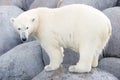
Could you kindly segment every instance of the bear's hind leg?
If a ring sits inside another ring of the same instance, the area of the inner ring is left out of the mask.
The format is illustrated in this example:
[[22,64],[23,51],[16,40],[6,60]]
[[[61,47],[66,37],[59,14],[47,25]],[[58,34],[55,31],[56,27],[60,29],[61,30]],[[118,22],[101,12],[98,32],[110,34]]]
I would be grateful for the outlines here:
[[70,72],[79,72],[77,73],[90,72],[91,70],[91,69],[93,58],[95,52],[93,48],[92,50],[91,47],[85,47],[81,49],[80,48],[79,54],[80,52],[80,58],[77,64],[75,65],[70,66],[69,69]]

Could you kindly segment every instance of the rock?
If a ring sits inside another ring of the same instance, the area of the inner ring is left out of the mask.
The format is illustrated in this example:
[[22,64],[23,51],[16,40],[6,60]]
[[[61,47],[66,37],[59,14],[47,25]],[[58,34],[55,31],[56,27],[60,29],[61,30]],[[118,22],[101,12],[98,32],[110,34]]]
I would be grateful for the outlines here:
[[[65,49],[64,54],[63,64],[68,64],[73,65],[71,64],[76,64],[76,63],[79,59],[79,54],[69,49]],[[45,65],[48,65],[50,61],[48,56],[46,52],[45,53],[44,49],[42,49],[43,59]]]
[[107,46],[106,45],[106,49],[104,51],[104,57],[120,57],[120,13],[119,15],[120,11],[120,7],[112,7],[114,8],[109,8],[103,11],[104,12],[107,17],[108,15],[109,20],[110,19],[112,26],[112,35]]
[[28,40],[25,42],[35,41],[36,40],[34,36],[29,36]]
[[19,15],[19,14],[23,12],[22,10],[15,6],[0,6],[0,31],[1,29],[0,34],[0,55],[1,55],[9,50],[17,45],[21,43],[21,41],[18,34],[17,35],[16,31],[12,25],[11,26],[10,19],[11,17],[15,17]]
[[30,6],[34,0],[14,0],[14,4],[24,10],[28,10]]
[[43,7],[56,8],[57,6],[57,4],[59,0],[36,0],[31,4],[30,9],[31,9],[39,7]]
[[[64,56],[62,65],[63,64],[73,65],[77,63],[79,59],[79,53],[77,53],[69,49],[65,49],[64,52]],[[44,49],[42,49],[43,59],[45,65],[48,65],[50,61],[48,56]],[[103,57],[104,56],[100,55],[99,59],[100,61]]]
[[117,2],[116,6],[120,6],[120,0],[117,0]]
[[13,49],[6,53],[1,56],[0,57],[0,80],[30,80],[39,73],[43,70],[44,66],[42,61],[41,48],[39,44],[35,41],[31,41],[33,42],[30,42],[19,45]]
[[0,5],[9,5],[13,3],[13,0],[0,0]]
[[119,78],[119,80],[120,80],[120,59],[118,58],[106,58],[102,59],[99,63],[99,66],[97,66],[101,69],[109,72],[115,76]]
[[34,0],[0,0],[0,5],[13,5],[17,6],[22,9],[24,10],[28,10],[30,5],[31,5]]
[[117,0],[63,0],[61,4],[61,6],[63,6],[73,4],[86,4],[94,7],[100,10],[103,10],[107,8],[112,7],[116,5]]
[[68,72],[67,68],[66,67],[62,67],[57,70],[49,72],[45,72],[44,70],[31,80],[119,80],[111,74],[108,73],[101,70],[97,69],[92,70],[90,73],[84,73],[80,74],[72,73]]

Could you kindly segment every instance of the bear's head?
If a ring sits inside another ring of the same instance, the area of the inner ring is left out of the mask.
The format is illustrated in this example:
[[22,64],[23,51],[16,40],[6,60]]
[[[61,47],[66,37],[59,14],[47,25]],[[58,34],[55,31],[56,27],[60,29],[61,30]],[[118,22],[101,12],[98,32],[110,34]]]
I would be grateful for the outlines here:
[[33,15],[28,12],[25,12],[19,15],[19,16],[15,18],[11,18],[10,20],[13,25],[19,34],[22,41],[27,41],[29,36],[29,35],[34,34],[34,31],[35,33],[37,29],[36,29],[38,25],[38,19],[36,15]]

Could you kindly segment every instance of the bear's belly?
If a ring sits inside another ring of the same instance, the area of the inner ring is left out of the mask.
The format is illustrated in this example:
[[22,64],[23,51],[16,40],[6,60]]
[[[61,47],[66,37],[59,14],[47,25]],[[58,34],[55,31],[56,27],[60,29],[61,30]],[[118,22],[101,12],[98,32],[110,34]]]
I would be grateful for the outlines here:
[[64,48],[68,48],[73,50],[77,52],[79,51],[79,43],[80,45],[78,38],[77,38],[74,36],[70,34],[66,35],[65,34],[59,38],[59,42],[60,46]]

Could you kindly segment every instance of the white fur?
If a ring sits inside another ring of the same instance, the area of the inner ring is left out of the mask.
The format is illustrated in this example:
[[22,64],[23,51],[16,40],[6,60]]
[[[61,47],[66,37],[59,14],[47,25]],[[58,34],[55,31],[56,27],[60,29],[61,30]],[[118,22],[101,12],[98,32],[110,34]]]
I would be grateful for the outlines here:
[[[17,28],[19,27],[23,28],[27,26],[29,27],[29,29],[25,31],[28,32],[29,35],[34,35],[40,43],[41,45],[46,51],[47,52],[50,59],[50,64],[46,66],[45,65],[45,70],[48,71],[54,70],[58,68],[60,68],[59,67],[63,60],[63,50],[61,50],[61,47],[68,48],[69,48],[80,53],[80,59],[76,65],[73,65],[69,67],[69,71],[74,72],[87,72],[91,71],[91,67],[96,67],[98,64],[98,58],[100,53],[101,53],[109,39],[111,34],[111,25],[109,20],[103,13],[92,7],[86,5],[80,4],[74,4],[72,5],[67,6],[60,8],[53,9],[45,8],[39,8],[30,10],[23,13],[13,20],[11,20],[16,29]],[[34,17],[35,21],[33,22],[31,21]]]

